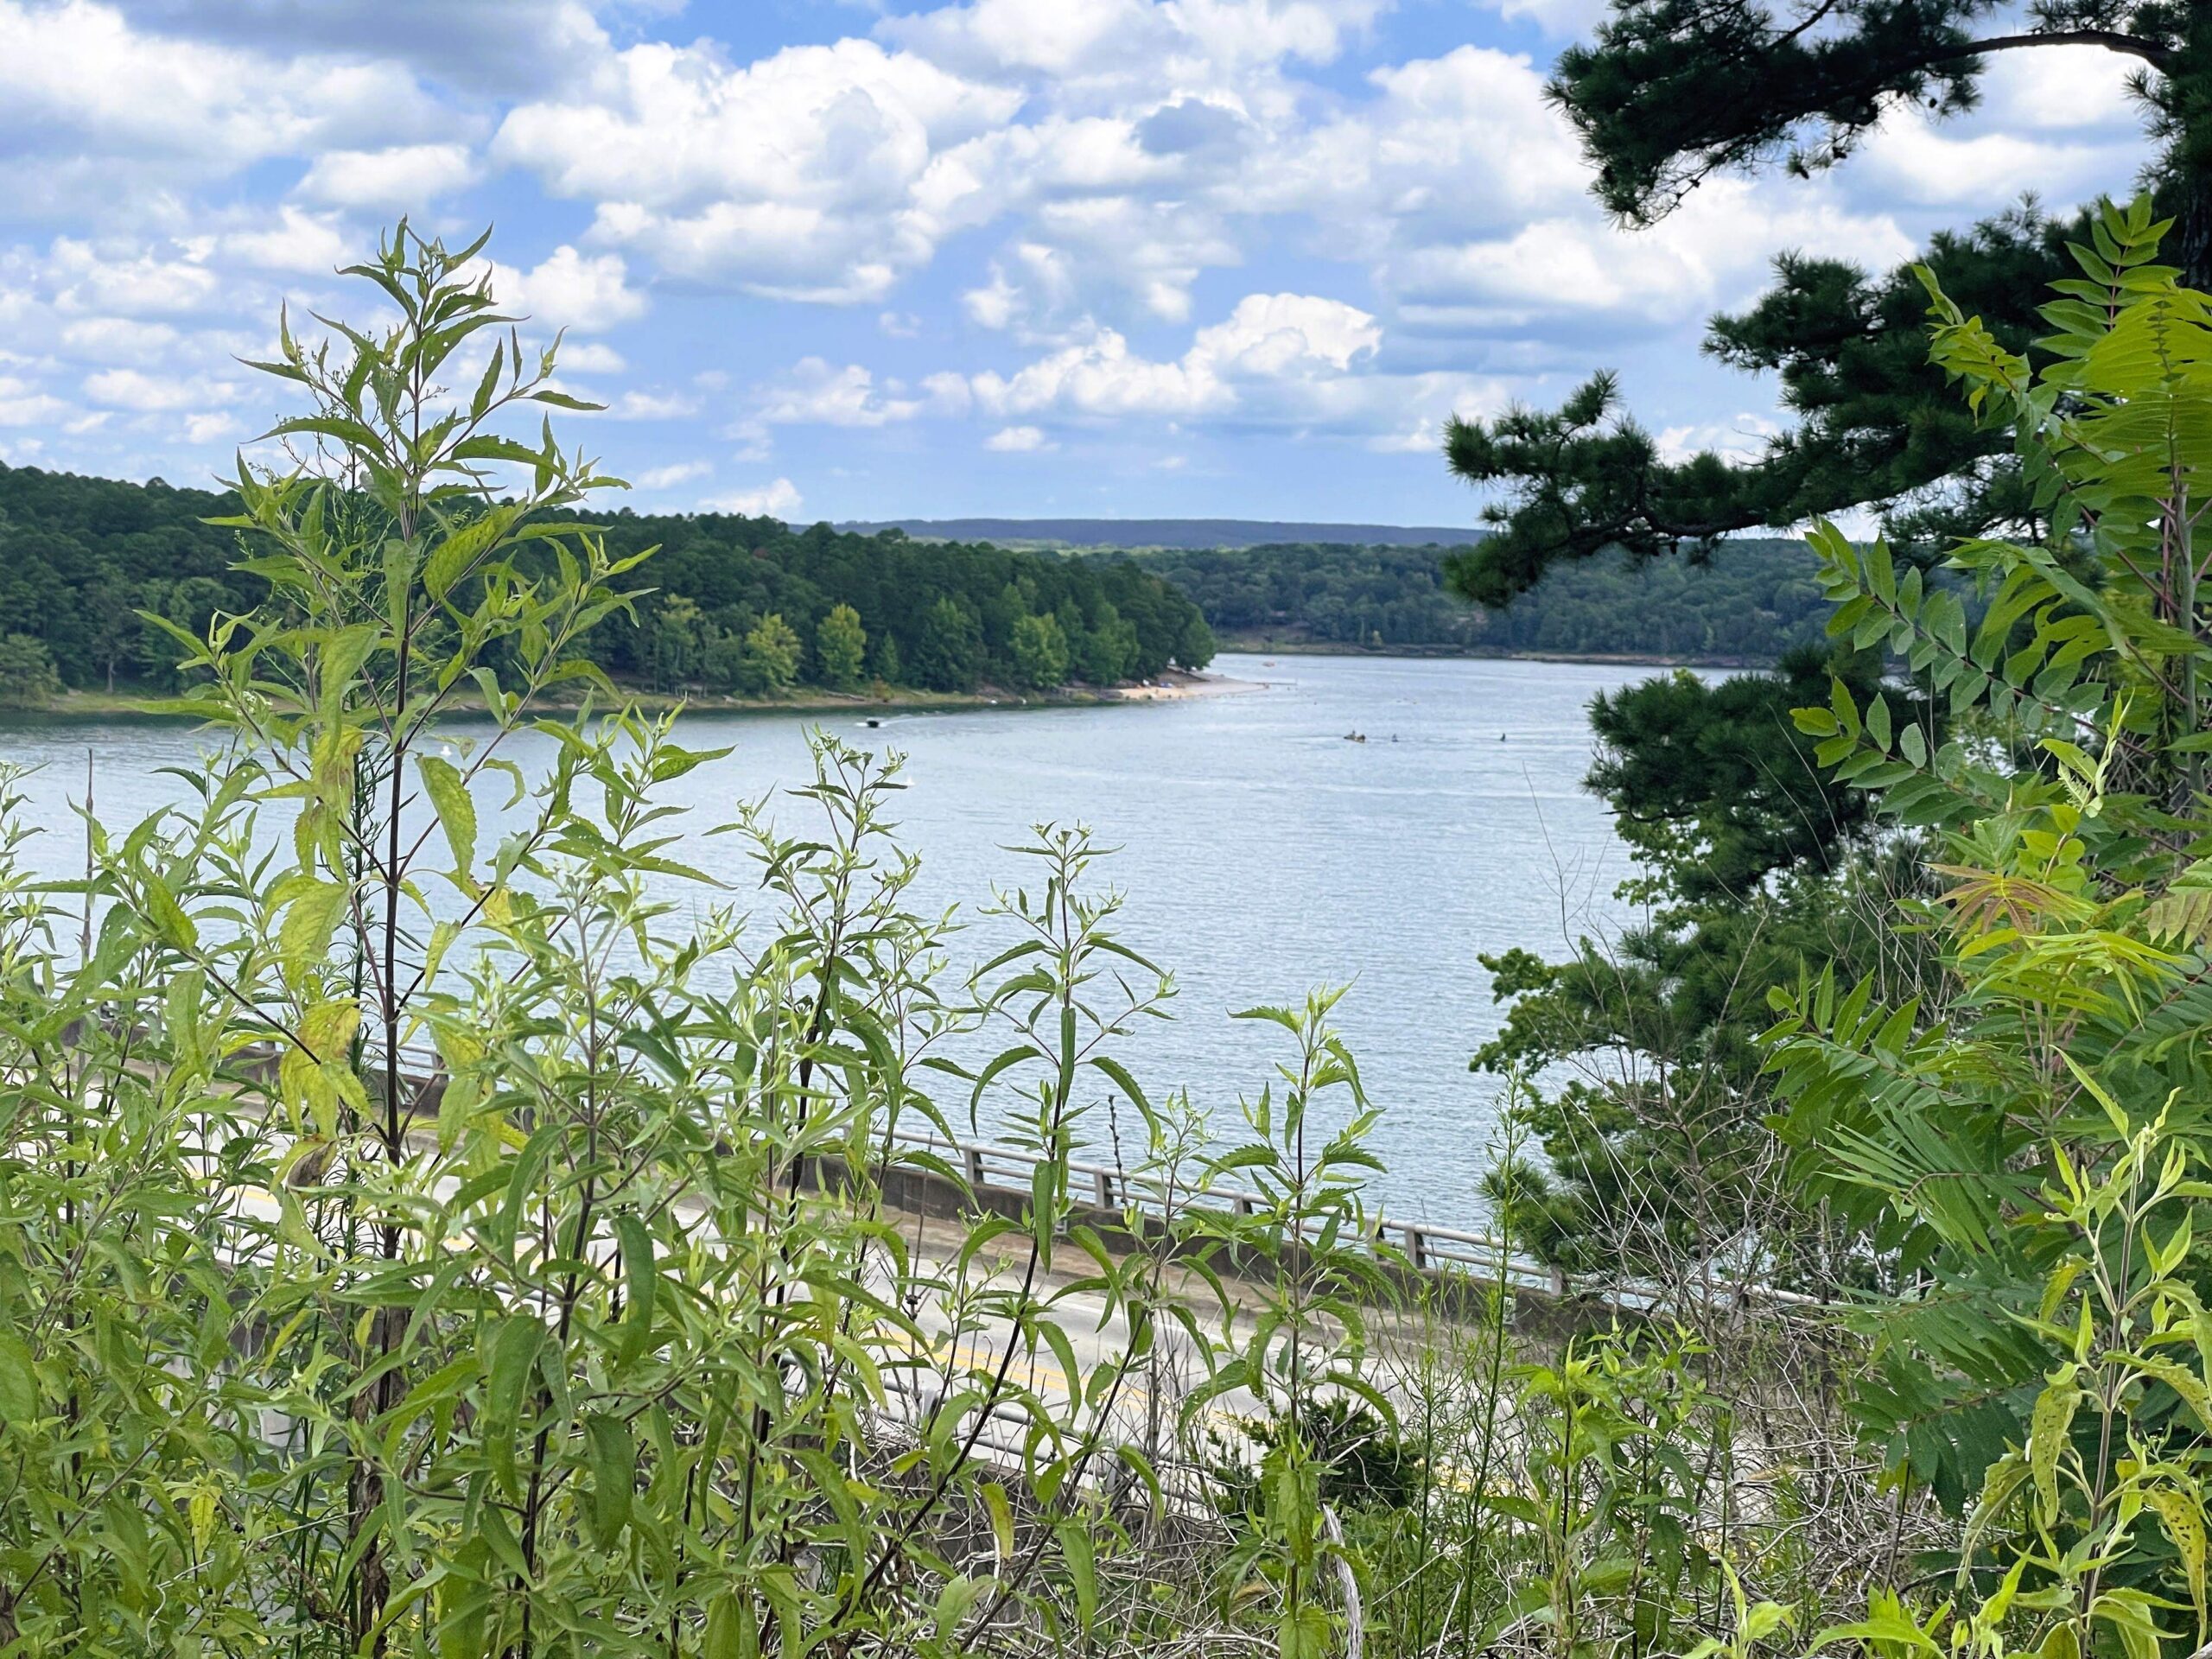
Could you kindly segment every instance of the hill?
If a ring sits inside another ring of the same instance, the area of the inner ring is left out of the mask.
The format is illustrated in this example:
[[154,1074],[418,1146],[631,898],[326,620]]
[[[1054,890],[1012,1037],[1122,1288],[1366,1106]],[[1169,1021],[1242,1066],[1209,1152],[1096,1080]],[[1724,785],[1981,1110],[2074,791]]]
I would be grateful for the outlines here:
[[[1081,560],[966,543],[919,543],[894,530],[874,537],[726,515],[644,515],[626,512],[595,518],[617,552],[662,549],[638,574],[656,590],[641,603],[639,624],[611,616],[591,638],[595,656],[608,671],[646,689],[761,696],[798,683],[842,688],[871,681],[931,691],[966,691],[984,683],[1043,690],[1072,681],[1104,685],[1205,664],[1214,649],[1198,608],[1171,584],[1127,558]],[[233,535],[202,521],[238,509],[233,498],[213,493],[0,466],[0,678],[36,688],[43,658],[68,685],[168,684],[177,648],[137,613],[153,611],[197,633],[216,611],[242,612],[262,601],[262,582],[233,568],[240,552]]]
[[916,537],[959,542],[981,540],[1018,547],[1083,549],[1237,549],[1269,544],[1332,543],[1371,546],[1452,546],[1476,539],[1467,528],[1255,521],[1240,519],[991,518],[933,519],[844,523],[836,528],[863,535],[895,528]]
[[1813,576],[1814,557],[1801,542],[1781,538],[1727,542],[1706,564],[1665,560],[1633,568],[1611,556],[1554,565],[1537,587],[1503,610],[1488,611],[1456,598],[1442,584],[1441,559],[1452,550],[1334,543],[1268,545],[1238,549],[1145,550],[1134,556],[1143,569],[1166,577],[1198,604],[1216,635],[1226,645],[1263,650],[1314,648],[1674,658],[1721,662],[1770,662],[1791,645],[1821,639],[1828,611]]

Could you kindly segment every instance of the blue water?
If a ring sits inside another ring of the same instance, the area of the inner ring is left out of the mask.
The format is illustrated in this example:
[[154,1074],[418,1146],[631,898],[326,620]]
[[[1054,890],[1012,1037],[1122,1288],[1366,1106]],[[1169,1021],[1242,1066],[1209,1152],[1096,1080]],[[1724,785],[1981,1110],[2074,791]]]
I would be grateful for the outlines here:
[[[1281,1035],[1227,1017],[1235,1007],[1301,999],[1310,987],[1349,984],[1337,1016],[1383,1116],[1373,1144],[1390,1167],[1379,1192],[1391,1212],[1444,1225],[1475,1224],[1495,1119],[1497,1081],[1467,1072],[1468,1056],[1500,1023],[1478,955],[1518,944],[1555,955],[1579,933],[1615,931],[1630,918],[1611,893],[1629,867],[1601,805],[1579,787],[1592,751],[1585,710],[1591,696],[1652,671],[1530,662],[1224,657],[1215,670],[1265,690],[1171,702],[901,715],[870,732],[855,715],[825,721],[849,741],[904,752],[909,787],[898,804],[902,840],[922,856],[921,903],[970,906],[1029,873],[1008,847],[1038,821],[1084,822],[1116,853],[1104,874],[1128,895],[1121,927],[1129,943],[1176,972],[1175,1020],[1154,1025],[1123,1052],[1154,1096],[1183,1084],[1225,1125],[1234,1125],[1237,1098],[1268,1080]],[[67,803],[81,798],[86,748],[93,752],[102,818],[118,824],[184,795],[157,767],[191,763],[206,740],[175,725],[25,721],[0,729],[0,755],[45,766],[29,782],[30,815],[60,832],[39,838],[37,861],[60,875],[80,862],[82,843]],[[686,715],[682,741],[734,752],[677,786],[700,830],[730,817],[735,804],[803,779],[810,715]],[[699,839],[689,855],[732,880],[747,880],[735,841]],[[981,925],[957,943],[958,964],[984,959],[1007,936]],[[791,829],[803,821],[788,804],[778,816]]]

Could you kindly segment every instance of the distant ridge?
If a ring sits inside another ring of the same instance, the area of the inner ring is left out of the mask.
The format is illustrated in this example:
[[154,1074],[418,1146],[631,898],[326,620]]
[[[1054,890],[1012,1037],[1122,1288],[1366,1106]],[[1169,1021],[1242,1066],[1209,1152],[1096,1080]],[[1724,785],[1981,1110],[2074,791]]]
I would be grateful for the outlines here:
[[1385,546],[1465,545],[1480,539],[1480,533],[1468,527],[1413,526],[1201,518],[976,518],[933,520],[857,521],[837,524],[836,529],[866,535],[896,527],[912,537],[963,542],[1056,543],[1074,547],[1164,548],[1203,550],[1242,548],[1277,543],[1332,543]]

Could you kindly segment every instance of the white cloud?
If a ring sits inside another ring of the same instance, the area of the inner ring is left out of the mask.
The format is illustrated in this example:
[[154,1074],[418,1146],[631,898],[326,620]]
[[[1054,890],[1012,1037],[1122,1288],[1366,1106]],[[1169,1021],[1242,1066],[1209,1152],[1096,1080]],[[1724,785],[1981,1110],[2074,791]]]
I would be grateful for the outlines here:
[[827,46],[791,47],[752,64],[731,67],[712,46],[636,45],[602,67],[589,102],[525,103],[507,115],[492,146],[496,159],[535,171],[550,194],[597,203],[596,237],[647,253],[664,269],[693,281],[728,283],[788,297],[849,301],[881,298],[901,270],[926,261],[938,232],[914,207],[914,193],[937,150],[1011,118],[1023,101],[1020,92],[973,83],[915,56],[849,38]]
[[[435,107],[408,70],[388,60],[308,56],[283,59],[258,51],[137,30],[116,7],[80,0],[41,5],[0,0],[0,97],[25,198],[48,209],[78,207],[76,193],[97,185],[104,200],[148,198],[133,186],[181,185],[223,178],[263,160],[421,127],[436,119]],[[33,164],[27,156],[48,152],[52,164]]]
[[659,491],[709,475],[714,469],[711,463],[702,459],[649,468],[639,473],[631,481],[641,491]]
[[893,382],[879,388],[871,370],[855,364],[839,368],[816,356],[801,359],[781,382],[763,390],[753,420],[762,425],[821,424],[846,427],[875,427],[913,418],[927,406],[926,399],[899,395],[905,390]]
[[2069,46],[2009,52],[1988,58],[1982,84],[1982,115],[1978,118],[2010,126],[2042,130],[2080,130],[2097,127],[2117,128],[2133,132],[2140,118],[2127,85],[2139,62],[2132,57],[2092,46]]
[[440,198],[474,182],[478,172],[467,146],[457,143],[417,143],[371,150],[330,150],[317,156],[297,188],[303,196],[338,207],[409,212],[425,209]]
[[526,270],[495,264],[493,267],[493,294],[497,303],[505,310],[524,313],[540,324],[585,333],[597,332],[635,320],[645,314],[649,304],[645,294],[628,286],[626,262],[618,253],[582,254],[573,245],[563,245],[537,267]]
[[1663,461],[1678,463],[1700,452],[1710,451],[1732,461],[1754,460],[1766,450],[1768,442],[1783,429],[1781,424],[1770,416],[1751,412],[1740,412],[1731,420],[1669,426],[1656,434],[1656,444]]
[[130,251],[66,237],[55,239],[46,263],[46,277],[54,289],[54,303],[63,312],[137,316],[196,312],[207,308],[222,291],[221,277],[205,263],[215,249],[209,239],[175,245],[177,253],[169,257],[133,245]]
[[968,289],[961,295],[962,305],[971,321],[982,327],[994,330],[1005,329],[1014,319],[1020,292],[1007,281],[1003,269],[995,263],[991,270],[991,282],[986,286]]
[[188,415],[184,428],[184,438],[187,442],[196,445],[209,443],[231,435],[240,430],[239,424],[234,416],[219,411],[208,411]]
[[1485,0],[1507,19],[1528,19],[1554,37],[1574,37],[1586,33],[1605,13],[1609,0]]
[[1107,327],[1028,365],[1007,378],[989,371],[971,378],[976,403],[992,414],[1026,413],[1057,409],[1093,415],[1190,415],[1223,411],[1237,405],[1244,384],[1312,382],[1347,372],[1357,360],[1373,355],[1382,337],[1373,315],[1342,302],[1311,295],[1248,295],[1224,321],[1200,329],[1181,359],[1163,362],[1138,356],[1120,333]]
[[128,367],[99,372],[86,378],[83,389],[97,403],[134,411],[148,411],[200,409],[235,401],[239,391],[234,384],[158,375]]
[[1034,453],[1056,448],[1057,445],[1051,443],[1041,429],[1033,425],[1019,425],[1002,428],[986,439],[983,447],[988,450],[1002,453]]
[[766,486],[708,499],[701,504],[703,511],[750,517],[765,516],[787,519],[802,505],[803,497],[789,479],[779,476]]
[[47,425],[68,414],[70,405],[32,384],[16,376],[0,375],[0,427],[22,427]]
[[680,392],[657,392],[635,390],[625,391],[612,402],[606,412],[610,418],[629,421],[661,421],[683,419],[697,415],[700,406],[696,399]]
[[1772,254],[1780,247],[1841,257],[1878,270],[1910,257],[1915,243],[1887,213],[1856,214],[1837,205],[1834,191],[1804,184],[1778,197],[1772,188],[1735,178],[1712,179],[1685,206],[1649,230],[1619,232],[1592,212],[1537,219],[1501,237],[1435,245],[1408,252],[1391,272],[1400,301],[1428,308],[1436,321],[1469,329],[1533,328],[1541,319],[1573,319],[1613,314],[1645,324],[1681,324],[1701,319],[1717,305],[1737,303],[1765,285]]
[[70,321],[60,329],[60,343],[75,357],[98,362],[130,363],[163,353],[179,340],[178,330],[168,324],[116,317],[90,317]]
[[1967,208],[2032,192],[2060,203],[2082,199],[2106,188],[2125,191],[2124,181],[2141,146],[2139,135],[2130,130],[2101,144],[2084,143],[2077,135],[1991,130],[1974,120],[1936,124],[1923,111],[1911,110],[1886,121],[1862,143],[1846,186],[1864,199]]
[[622,372],[627,365],[620,352],[600,340],[571,340],[563,342],[559,353],[558,366],[562,371],[590,373],[614,373]]
[[366,251],[350,239],[333,219],[308,214],[289,204],[280,208],[276,224],[262,230],[234,232],[223,238],[224,251],[250,265],[303,274],[327,275]]

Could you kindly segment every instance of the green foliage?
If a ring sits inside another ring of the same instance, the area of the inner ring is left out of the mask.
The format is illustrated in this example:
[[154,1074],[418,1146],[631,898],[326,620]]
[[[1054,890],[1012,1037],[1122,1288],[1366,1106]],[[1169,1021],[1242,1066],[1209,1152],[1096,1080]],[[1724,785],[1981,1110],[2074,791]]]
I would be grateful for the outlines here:
[[1567,1659],[1627,1642],[1633,1652],[1670,1650],[1679,1640],[1694,1586],[1713,1578],[1714,1563],[1697,1528],[1705,1495],[1733,1479],[1727,1411],[1698,1381],[1692,1368],[1700,1348],[1686,1336],[1614,1332],[1597,1339],[1570,1339],[1557,1363],[1518,1369],[1516,1408],[1525,1433],[1524,1489],[1484,1493],[1484,1503],[1533,1546],[1533,1572],[1493,1619],[1484,1647],[1510,1630],[1535,1630],[1543,1652]]
[[[2195,38],[2186,7],[2169,0],[2037,10],[2024,29],[1978,39],[1973,29],[1995,10],[1980,0],[1945,0],[1910,7],[1849,0],[1822,8],[1823,28],[1812,30],[1753,0],[1623,0],[1599,26],[1593,44],[1573,47],[1560,56],[1552,88],[1599,168],[1596,191],[1611,211],[1643,224],[1662,218],[1708,177],[1782,159],[1790,172],[1807,175],[1840,162],[1899,100],[1949,117],[1973,108],[1992,52],[2043,45],[2099,44],[2150,67],[2146,95],[2166,121],[2186,121],[2200,67],[2183,60]],[[1715,100],[1697,89],[1717,60],[1745,78],[1739,96]]]
[[[1260,1402],[1263,1423],[1257,1504],[1225,1575],[1233,1586],[1269,1586],[1280,1601],[1277,1646],[1282,1659],[1313,1659],[1327,1649],[1332,1625],[1318,1583],[1325,1567],[1348,1571],[1340,1526],[1321,1496],[1331,1451],[1348,1457],[1351,1447],[1324,1437],[1343,1402],[1365,1406],[1387,1433],[1395,1426],[1395,1408],[1369,1376],[1366,1308],[1389,1295],[1382,1260],[1372,1249],[1362,1187],[1380,1165],[1363,1143],[1380,1113],[1368,1104],[1352,1056],[1326,1022],[1342,992],[1313,994],[1301,1008],[1257,1007],[1237,1016],[1281,1026],[1298,1046],[1297,1061],[1279,1066],[1280,1097],[1272,1084],[1243,1103],[1249,1139],[1210,1160],[1210,1176],[1230,1177],[1255,1195],[1244,1211],[1192,1213],[1195,1233],[1270,1269],[1244,1322],[1230,1318],[1222,1336],[1227,1357],[1183,1402],[1185,1422],[1220,1395],[1242,1388]],[[1324,1135],[1313,1113],[1340,1104],[1345,1120]]]
[[770,693],[782,692],[798,677],[802,646],[798,634],[779,613],[770,613],[760,618],[745,634],[743,665],[752,685]]
[[[2185,1246],[2210,1187],[2187,1176],[2201,1154],[2212,1007],[2206,998],[2199,766],[2207,616],[2196,588],[2192,507],[2212,459],[2212,303],[2153,262],[2162,226],[2143,203],[2106,210],[2078,257],[2085,276],[2049,307],[2050,363],[2036,372],[1932,287],[1936,355],[1977,407],[2007,427],[2054,532],[2050,545],[1970,541],[1953,558],[1991,594],[1977,627],[1889,556],[1822,531],[1840,634],[1888,644],[1953,716],[1942,744],[1843,687],[1797,717],[1837,773],[1878,794],[1885,817],[1937,838],[1941,893],[1922,912],[1942,934],[1952,991],[1937,1004],[1891,1003],[1828,972],[1778,994],[1772,1056],[1802,1179],[1866,1224],[1912,1288],[1866,1318],[1878,1346],[1856,1408],[1891,1459],[1958,1506],[1980,1488],[1993,1514],[2031,1473],[2037,1504],[1999,1598],[2060,1620],[2082,1652],[2101,1622],[2130,1655],[2157,1651],[2155,1593],[2198,1603],[2196,1569],[2127,1529],[2140,1516],[2181,1516],[2197,1480],[2201,1357],[2176,1359],[2205,1290]],[[2060,1469],[2078,1471],[2080,1493],[2062,1502]]]
[[1056,615],[1024,615],[1015,621],[1011,639],[1015,683],[1027,690],[1042,690],[1059,684],[1067,676],[1070,659],[1066,637]]
[[[1530,588],[1546,567],[1618,543],[1637,556],[1709,548],[1714,537],[1877,504],[1897,550],[1929,563],[1955,536],[1996,532],[2041,537],[2033,493],[2006,459],[2002,432],[1968,420],[1925,359],[1911,264],[1875,278],[1844,261],[1789,255],[1777,261],[1777,286],[1747,313],[1715,319],[1705,349],[1732,367],[1775,373],[1796,423],[1745,466],[1712,453],[1663,461],[1648,433],[1617,416],[1614,378],[1599,374],[1554,413],[1515,410],[1492,423],[1453,422],[1446,447],[1455,472],[1511,491],[1486,514],[1501,532],[1453,567],[1454,585],[1488,604]],[[1900,99],[1950,114],[1971,106],[1993,52],[2088,43],[2123,54],[2138,71],[2139,100],[2163,150],[2152,169],[2161,205],[2182,220],[2177,251],[2190,281],[2212,286],[2211,16],[2177,0],[2000,9],[1974,0],[1902,5],[1872,0],[1778,9],[1758,0],[1620,0],[1588,42],[1562,53],[1550,91],[1583,138],[1599,197],[1611,211],[1644,223],[1664,215],[1707,177],[1777,163],[1803,174],[1840,162]],[[2064,246],[2089,234],[2085,215],[2045,219],[2030,201],[2018,210],[1932,239],[1920,259],[2014,352],[2035,337],[2037,299],[2070,270]],[[1715,76],[1742,84],[1737,96],[1711,97]]]
[[61,690],[61,684],[43,642],[31,635],[11,632],[0,636],[0,708],[32,709],[41,708]]
[[1474,546],[1284,545],[1138,554],[1140,565],[1166,578],[1197,603],[1212,632],[1246,650],[1317,645],[1385,649],[1673,656],[1765,662],[1820,638],[1827,608],[1815,580],[1816,561],[1796,541],[1733,539],[1722,543],[1700,564],[1672,559],[1641,565],[1608,557],[1556,565],[1510,605],[1471,606],[1446,584],[1446,569],[1477,556]]
[[915,683],[927,689],[947,691],[971,690],[981,677],[985,664],[983,634],[978,615],[957,597],[947,595],[938,598],[925,613],[912,655],[907,658]]
[[[1112,636],[1092,654],[1122,677],[1155,675],[1172,664],[1202,668],[1213,649],[1198,611],[1172,587],[1126,559],[1068,559],[984,545],[922,543],[896,534],[867,537],[717,514],[643,516],[620,510],[599,527],[611,557],[626,558],[657,546],[652,598],[594,628],[584,652],[616,679],[673,693],[700,687],[722,694],[744,689],[744,639],[764,615],[776,613],[817,650],[804,677],[839,690],[819,652],[820,629],[841,605],[867,619],[872,677],[905,686],[927,611],[938,597],[952,596],[982,618],[1010,583],[1026,595],[1024,610],[1058,617],[1073,650],[1085,646],[1094,615]],[[0,467],[0,617],[44,644],[66,683],[170,691],[181,684],[174,642],[162,620],[200,637],[214,615],[244,613],[267,597],[265,583],[239,563],[236,533],[208,521],[237,515],[235,496]],[[975,677],[1011,682],[1011,613],[987,629]],[[531,551],[520,563],[535,577],[550,573]]]
[[[1541,1146],[1545,1161],[1500,1171],[1490,1182],[1492,1211],[1511,1210],[1517,1232],[1540,1257],[1581,1273],[1628,1274],[1671,1287],[1685,1315],[1723,1306],[1748,1280],[1825,1287],[1859,1275],[1854,1243],[1777,1181],[1761,1047],[1770,989],[1797,982],[1808,961],[1904,980],[1918,971],[1917,952],[1891,927],[1893,899],[1918,881],[1910,844],[1877,848],[1869,798],[1822,772],[1789,712],[1829,685],[1829,658],[1802,651],[1772,672],[1710,681],[1680,673],[1598,697],[1591,718],[1602,744],[1587,783],[1605,799],[1639,868],[1621,895],[1654,907],[1646,918],[1605,939],[1582,938],[1567,961],[1548,963],[1523,950],[1483,957],[1496,999],[1510,1002],[1503,1029],[1476,1054],[1475,1067],[1517,1077],[1515,1110]],[[1844,682],[1871,690],[1881,679],[1872,654],[1843,655]]]
[[815,630],[815,652],[817,674],[823,683],[834,689],[849,690],[856,687],[861,680],[868,637],[858,613],[850,605],[841,603],[832,607]]
[[[758,935],[704,903],[720,884],[677,861],[660,787],[713,759],[628,713],[539,720],[533,706],[567,681],[607,690],[578,643],[632,600],[626,557],[562,512],[606,481],[529,415],[571,402],[501,326],[471,247],[451,250],[401,225],[357,276],[397,314],[310,347],[283,327],[271,372],[298,387],[311,411],[279,426],[302,454],[282,469],[241,463],[232,520],[270,602],[175,640],[192,671],[183,708],[238,739],[193,779],[200,801],[115,834],[91,820],[78,936],[22,875],[12,803],[0,823],[0,1647],[28,1653],[556,1654],[947,1653],[1005,1618],[1079,1634],[1096,1611],[1096,1563],[1120,1538],[1097,1469],[1150,1470],[1122,1437],[1122,1389],[1163,1305],[1157,1255],[1116,1262],[1067,1226],[1066,1156],[1096,1099],[1078,1077],[1136,1091],[1112,1046],[1166,991],[1163,982],[1119,1006],[1091,987],[1104,965],[1131,966],[1081,879],[1090,855],[1080,835],[1039,832],[1044,896],[1003,907],[1021,937],[963,993],[941,985],[944,926],[905,907],[915,867],[885,842],[894,768],[823,741],[797,837],[752,809],[739,819],[770,915]],[[916,1160],[899,1128],[949,1129],[918,1084],[936,1044],[1010,1020],[1020,1039],[973,1077],[973,1096],[1021,1089],[1048,1157],[1027,1215],[965,1214],[951,1246],[918,1250],[884,1217],[882,1182]],[[1060,1393],[1032,1383],[1040,1354],[1073,1363],[1069,1300],[1129,1334]],[[438,723],[463,685],[492,712],[488,726]],[[1048,1286],[1043,1274],[1071,1239],[1096,1270]],[[529,773],[506,752],[525,731],[541,749]]]

